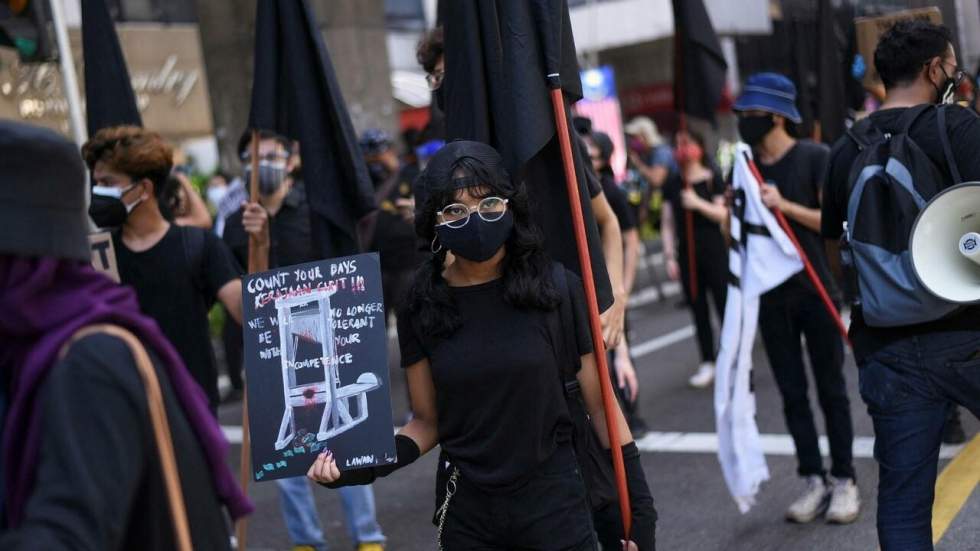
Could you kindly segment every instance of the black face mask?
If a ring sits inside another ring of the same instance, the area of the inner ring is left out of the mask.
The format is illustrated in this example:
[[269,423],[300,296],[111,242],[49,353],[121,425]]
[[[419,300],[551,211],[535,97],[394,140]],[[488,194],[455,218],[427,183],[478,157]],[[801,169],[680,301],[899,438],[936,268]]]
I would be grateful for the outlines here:
[[471,213],[465,226],[455,229],[445,225],[436,226],[436,233],[441,244],[458,256],[474,262],[483,262],[493,257],[509,238],[513,228],[514,222],[511,212],[507,211],[500,219],[494,222],[488,222],[479,217],[478,213]]
[[758,146],[774,126],[772,115],[740,116],[738,123],[739,134],[743,141],[751,146]]
[[945,71],[945,68],[939,65],[944,77],[944,82],[940,85],[934,85],[937,91],[937,98],[935,102],[938,105],[948,104],[953,103],[955,96],[955,90],[957,82],[955,78],[948,76]]
[[129,191],[132,187],[122,190],[98,186],[92,188],[91,200],[88,212],[94,223],[100,228],[113,228],[121,226],[125,223],[130,212],[138,205],[140,201],[128,206],[121,199],[122,195]]

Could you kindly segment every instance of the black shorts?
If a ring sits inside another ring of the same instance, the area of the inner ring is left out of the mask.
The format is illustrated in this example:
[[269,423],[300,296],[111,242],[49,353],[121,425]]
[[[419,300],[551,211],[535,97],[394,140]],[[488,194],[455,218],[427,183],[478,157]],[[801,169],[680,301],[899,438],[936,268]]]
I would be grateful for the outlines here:
[[535,474],[523,485],[505,493],[489,493],[466,481],[465,476],[460,474],[455,495],[451,499],[446,516],[442,539],[445,551],[502,550],[513,549],[551,551],[592,551],[597,549],[590,510],[584,485],[572,447],[567,443],[561,445],[551,457],[538,467]]

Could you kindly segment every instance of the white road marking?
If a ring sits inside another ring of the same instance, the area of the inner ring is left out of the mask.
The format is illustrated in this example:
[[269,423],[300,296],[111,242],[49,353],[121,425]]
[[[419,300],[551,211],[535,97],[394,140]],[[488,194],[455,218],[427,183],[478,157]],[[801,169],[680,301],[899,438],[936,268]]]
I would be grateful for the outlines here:
[[[636,442],[638,449],[643,452],[674,453],[717,453],[718,441],[716,433],[650,432]],[[763,452],[767,455],[776,456],[795,456],[795,448],[791,436],[784,434],[760,434]],[[873,458],[874,437],[858,436],[853,441],[853,453],[855,458]],[[221,428],[227,440],[232,444],[240,445],[242,441],[242,426],[223,425]],[[953,458],[965,446],[961,445],[942,445],[939,456],[942,460]],[[819,439],[820,450],[824,456],[829,456],[829,447],[827,438],[823,435]],[[400,427],[394,427],[396,433]]]
[[[718,439],[716,433],[651,432],[635,442],[639,450],[646,452],[685,453],[718,453]],[[795,456],[795,448],[791,435],[781,434],[761,434],[760,438],[763,451],[766,455],[781,456]],[[858,436],[853,440],[853,453],[855,458],[873,458],[874,437]],[[948,459],[954,457],[963,447],[963,445],[943,445],[940,450],[940,459]],[[829,456],[829,445],[826,436],[820,436],[819,441],[821,452],[824,456]]]
[[695,329],[693,325],[689,325],[644,342],[636,344],[631,344],[630,347],[634,360],[692,337],[695,333]]

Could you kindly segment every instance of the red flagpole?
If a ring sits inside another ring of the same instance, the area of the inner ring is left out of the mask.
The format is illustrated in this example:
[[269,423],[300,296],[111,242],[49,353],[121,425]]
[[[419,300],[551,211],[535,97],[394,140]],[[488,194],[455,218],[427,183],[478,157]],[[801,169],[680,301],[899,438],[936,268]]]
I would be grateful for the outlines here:
[[[849,347],[852,347],[846,327],[822,282],[816,272],[784,214],[779,209],[773,208],[771,210],[780,226],[793,244],[799,256],[803,262],[806,273],[816,289],[828,312],[834,321],[842,337]],[[746,159],[750,170],[760,186],[765,182],[757,166],[751,158],[745,153]]]
[[554,112],[564,168],[566,184],[583,282],[589,314],[590,327],[594,346],[594,353],[605,414],[606,425],[609,439],[624,531],[628,542],[631,530],[631,511],[622,452],[619,437],[619,431],[614,412],[618,406],[610,380],[606,350],[603,338],[597,296],[585,229],[585,225],[571,145],[566,113],[561,88],[553,88],[550,92]]

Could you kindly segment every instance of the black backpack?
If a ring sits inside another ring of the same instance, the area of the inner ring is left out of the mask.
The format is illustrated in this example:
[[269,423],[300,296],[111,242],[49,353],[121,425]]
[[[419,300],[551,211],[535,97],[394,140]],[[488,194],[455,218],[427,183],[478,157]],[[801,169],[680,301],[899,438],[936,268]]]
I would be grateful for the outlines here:
[[[932,197],[945,187],[943,175],[930,158],[909,136],[909,131],[915,121],[924,113],[937,107],[928,104],[907,109],[899,121],[900,131],[893,133],[881,132],[870,119],[864,119],[846,132],[857,145],[859,152],[852,166],[848,179],[847,221],[841,247],[842,262],[850,273],[853,287],[865,321],[869,326],[886,327],[910,325],[937,320],[957,310],[958,306],[935,296],[920,282],[912,266],[909,249],[910,235],[918,215]],[[946,130],[946,105],[937,109],[939,136],[954,184],[959,183],[960,178],[951,150]]]

